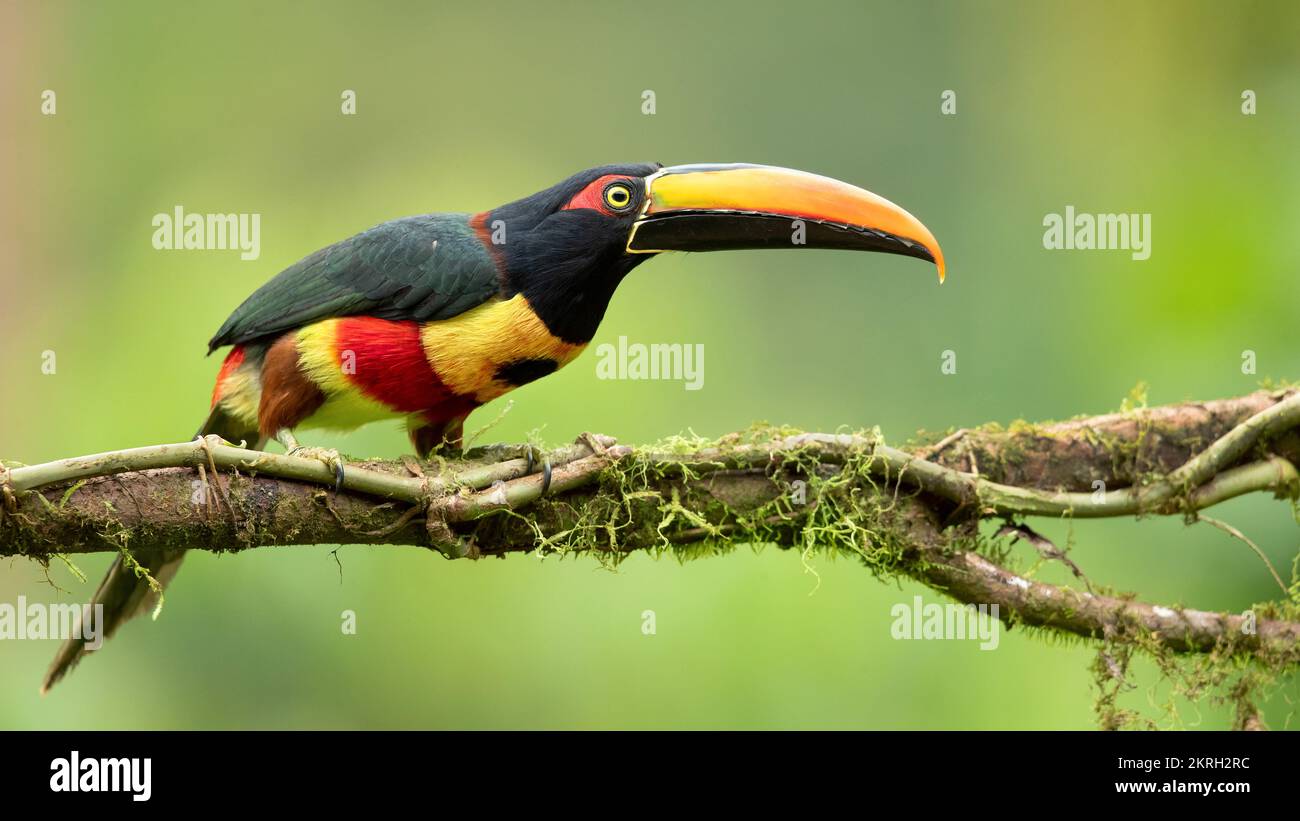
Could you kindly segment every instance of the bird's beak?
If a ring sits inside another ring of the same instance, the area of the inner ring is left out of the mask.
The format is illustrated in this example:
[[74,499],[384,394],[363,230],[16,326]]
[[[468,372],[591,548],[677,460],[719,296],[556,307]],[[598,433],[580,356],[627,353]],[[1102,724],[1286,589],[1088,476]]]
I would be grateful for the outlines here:
[[647,178],[643,206],[627,240],[628,253],[644,253],[792,247],[832,248],[886,252],[911,256],[936,263],[941,283],[946,273],[941,249],[931,232],[906,210],[871,192],[834,179],[786,168],[741,164],[704,164],[667,167]]

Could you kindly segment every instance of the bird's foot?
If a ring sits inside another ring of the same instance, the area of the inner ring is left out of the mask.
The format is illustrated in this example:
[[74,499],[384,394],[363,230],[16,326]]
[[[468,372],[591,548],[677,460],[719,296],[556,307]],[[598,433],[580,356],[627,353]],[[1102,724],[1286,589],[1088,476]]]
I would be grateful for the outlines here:
[[335,490],[338,491],[342,489],[345,477],[344,461],[338,450],[315,447],[300,446],[290,451],[288,455],[304,458],[313,458],[322,462],[328,467],[332,469],[335,475]]
[[518,459],[525,459],[524,476],[532,475],[540,470],[543,477],[543,495],[548,491],[551,479],[552,467],[550,460],[541,449],[530,443],[528,444],[494,444],[473,449],[467,455],[473,458],[483,459],[486,463],[495,464]]
[[462,453],[465,458],[481,461],[492,464],[509,461],[514,459],[525,458],[529,448],[527,445],[498,443],[478,446]]
[[[540,472],[542,477],[542,495],[549,491],[553,473],[553,465],[548,455],[540,448],[530,443],[521,445],[511,444],[498,444],[476,447],[465,455],[474,458],[482,459],[490,463],[498,463],[516,459],[525,459],[524,477]],[[587,445],[595,454],[603,454],[613,439],[594,434],[584,434],[578,438],[577,443]]]
[[303,458],[317,459],[322,462],[334,472],[335,478],[334,488],[336,492],[342,489],[345,477],[344,461],[338,450],[325,448],[301,446],[291,432],[286,430],[279,433],[275,438],[285,447],[287,455]]
[[526,459],[526,475],[530,475],[534,473],[538,458],[540,457],[542,461],[542,478],[541,495],[545,495],[549,490],[552,478],[552,465],[550,459],[543,454],[536,448],[530,444],[527,446]]
[[611,444],[615,441],[610,437],[590,432],[586,432],[579,434],[575,441],[576,444],[584,444],[591,449],[593,455],[601,455],[605,454],[608,448],[608,443]]

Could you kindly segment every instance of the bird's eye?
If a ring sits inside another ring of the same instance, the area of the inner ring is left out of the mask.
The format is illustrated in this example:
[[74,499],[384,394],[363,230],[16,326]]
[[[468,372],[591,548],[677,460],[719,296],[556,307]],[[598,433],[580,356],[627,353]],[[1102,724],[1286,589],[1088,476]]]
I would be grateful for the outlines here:
[[619,211],[625,210],[631,206],[632,202],[632,191],[628,185],[621,183],[612,183],[604,189],[603,199],[606,205],[612,209]]

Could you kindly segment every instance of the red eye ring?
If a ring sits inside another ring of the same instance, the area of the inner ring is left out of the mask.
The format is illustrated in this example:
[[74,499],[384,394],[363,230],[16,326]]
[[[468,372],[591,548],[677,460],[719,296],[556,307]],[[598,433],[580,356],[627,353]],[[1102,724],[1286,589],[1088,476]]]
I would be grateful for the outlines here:
[[[634,210],[638,202],[638,190],[635,179],[613,174],[603,176],[593,181],[569,200],[564,206],[562,210],[584,209],[597,211],[609,217],[621,217]],[[626,196],[625,201],[617,192],[623,192]]]

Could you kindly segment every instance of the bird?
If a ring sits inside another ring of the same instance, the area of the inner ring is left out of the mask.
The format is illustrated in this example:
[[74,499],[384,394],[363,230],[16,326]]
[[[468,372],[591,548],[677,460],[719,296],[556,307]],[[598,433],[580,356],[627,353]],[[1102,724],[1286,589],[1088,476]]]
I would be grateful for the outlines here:
[[[662,252],[824,247],[912,256],[936,265],[941,284],[946,276],[942,252],[932,233],[907,211],[882,197],[838,179],[787,168],[745,163],[676,165],[633,163],[592,167],[530,196],[479,213],[433,213],[390,220],[317,251],[275,275],[238,306],[208,341],[208,353],[229,347],[216,379],[208,416],[197,433],[262,450],[273,439],[292,453],[321,459],[332,466],[341,485],[344,467],[337,452],[300,446],[294,432],[306,428],[348,430],[383,419],[403,419],[416,455],[459,451],[465,418],[476,408],[572,363],[592,340],[619,285],[632,270]],[[93,602],[104,605],[100,634],[107,639],[128,619],[155,606],[162,589],[174,576],[185,552],[176,550],[114,561]],[[73,638],[63,645],[44,679],[45,692],[87,653],[85,641]]]

